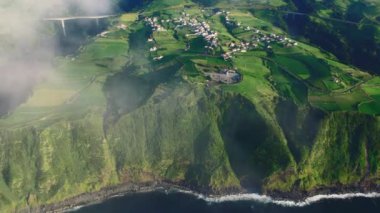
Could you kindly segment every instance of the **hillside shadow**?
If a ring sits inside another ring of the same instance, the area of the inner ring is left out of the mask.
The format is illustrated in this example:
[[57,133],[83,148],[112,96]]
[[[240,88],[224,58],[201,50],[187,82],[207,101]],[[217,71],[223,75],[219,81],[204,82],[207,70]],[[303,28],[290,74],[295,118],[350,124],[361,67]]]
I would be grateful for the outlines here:
[[273,134],[274,130],[269,126],[257,111],[254,105],[243,97],[238,96],[226,101],[228,105],[223,114],[222,118],[222,122],[220,127],[232,168],[239,179],[243,187],[252,191],[260,191],[263,180],[275,171],[280,169],[284,169],[290,162],[290,158],[286,151],[286,148],[280,140]]

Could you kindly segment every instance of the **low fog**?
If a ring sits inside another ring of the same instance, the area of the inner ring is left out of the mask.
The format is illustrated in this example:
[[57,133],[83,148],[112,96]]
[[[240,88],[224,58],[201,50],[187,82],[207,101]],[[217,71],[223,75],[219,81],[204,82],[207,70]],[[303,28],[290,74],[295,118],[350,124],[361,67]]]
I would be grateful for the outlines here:
[[43,19],[51,17],[58,17],[74,15],[100,15],[112,13],[112,0],[7,0],[1,0],[0,3],[0,116],[4,115],[23,102],[31,95],[33,86],[42,80],[51,73],[52,68],[51,63],[58,46],[54,31]]

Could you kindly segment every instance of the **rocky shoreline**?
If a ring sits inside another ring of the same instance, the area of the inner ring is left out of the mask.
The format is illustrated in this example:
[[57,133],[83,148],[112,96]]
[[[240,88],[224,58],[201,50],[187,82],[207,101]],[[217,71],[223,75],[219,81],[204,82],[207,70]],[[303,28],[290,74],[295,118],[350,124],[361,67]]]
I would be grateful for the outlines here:
[[166,183],[151,182],[142,184],[129,183],[125,183],[113,186],[107,187],[95,192],[84,193],[65,200],[60,202],[51,204],[43,205],[36,207],[31,207],[16,211],[22,213],[50,213],[65,212],[73,209],[80,206],[85,206],[93,204],[100,203],[113,197],[122,196],[128,194],[137,193],[150,192],[155,191],[161,189],[166,189],[176,187],[172,185]]
[[[195,189],[193,187],[182,184],[166,182],[148,182],[143,184],[129,183],[125,183],[104,188],[96,192],[84,193],[57,203],[44,205],[37,207],[31,207],[16,211],[22,213],[53,213],[66,212],[82,206],[86,206],[103,202],[114,197],[123,196],[129,194],[151,192],[156,191],[179,190],[188,192],[192,191],[197,192],[193,194],[200,193],[207,196],[214,197],[237,194],[250,193],[249,191],[243,190],[232,189],[216,193],[206,189]],[[359,193],[367,193],[380,192],[380,186],[375,184],[367,184],[369,185],[345,186],[339,185],[327,188],[327,187],[316,189],[310,192],[295,190],[289,192],[271,191],[263,194],[277,200],[287,200],[297,202],[301,202],[310,197],[318,195],[336,194]]]

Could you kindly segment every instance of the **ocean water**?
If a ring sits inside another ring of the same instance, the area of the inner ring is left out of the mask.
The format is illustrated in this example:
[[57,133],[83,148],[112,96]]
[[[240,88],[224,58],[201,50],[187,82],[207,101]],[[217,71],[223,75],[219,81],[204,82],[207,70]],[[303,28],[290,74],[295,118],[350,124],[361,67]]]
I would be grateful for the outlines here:
[[99,204],[83,207],[73,212],[76,213],[132,213],[136,212],[149,213],[209,213],[234,213],[238,212],[263,213],[380,213],[380,198],[376,195],[371,195],[366,197],[357,197],[360,195],[342,196],[332,196],[328,198],[314,197],[311,202],[303,203],[281,202],[274,202],[267,197],[258,195],[248,196],[241,196],[241,201],[237,197],[226,197],[222,199],[210,199],[197,195],[191,194],[187,192],[175,192],[167,193],[164,191],[159,192],[139,193],[131,194],[120,197],[116,197]]

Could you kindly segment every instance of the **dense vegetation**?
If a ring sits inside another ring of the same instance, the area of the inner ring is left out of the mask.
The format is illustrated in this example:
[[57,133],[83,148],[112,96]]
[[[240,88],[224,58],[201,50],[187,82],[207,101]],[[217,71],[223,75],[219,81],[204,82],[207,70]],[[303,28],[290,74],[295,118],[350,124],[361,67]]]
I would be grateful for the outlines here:
[[[276,12],[263,12],[269,9],[298,8],[301,1],[288,2],[279,0],[245,1],[222,0],[218,1],[158,0],[144,5],[142,13],[129,12],[111,20],[107,35],[95,37],[74,55],[57,58],[55,75],[36,87],[31,97],[11,113],[0,119],[0,212],[60,201],[82,193],[97,191],[105,187],[122,183],[144,183],[152,181],[166,181],[180,185],[189,185],[197,190],[215,193],[248,190],[265,193],[313,192],[313,190],[343,186],[366,186],[379,183],[380,171],[380,100],[379,77],[343,63],[334,55],[303,42],[290,47],[275,43],[270,47],[260,44],[257,48],[238,53],[226,61],[219,55],[228,50],[229,43],[252,39],[252,30],[243,30],[247,25],[268,34],[288,35],[276,25],[287,26]],[[211,52],[205,52],[205,42],[200,36],[191,36],[191,28],[178,28],[171,20],[186,16],[207,22],[218,34],[220,45]],[[244,77],[238,84],[218,84],[205,77],[204,72],[216,72],[223,68],[236,68]],[[165,30],[155,31],[144,21],[144,17],[158,17]],[[217,11],[228,10],[230,19],[242,26],[227,24],[226,17]],[[323,4],[319,1],[313,1],[316,5],[303,12],[313,12]],[[307,21],[326,22],[320,19],[316,20],[311,18]],[[155,45],[158,51],[149,51]],[[163,55],[161,60],[153,59]]]
[[[378,16],[380,12],[380,5],[378,1],[367,0],[357,1],[350,1],[336,0],[332,1],[298,0],[287,0],[289,4],[276,12],[272,11],[272,15],[275,15],[278,19],[276,23],[287,29],[295,35],[304,37],[317,45],[334,54],[341,60],[346,63],[350,63],[366,70],[379,74],[380,66],[377,62],[380,58],[379,54],[380,48],[379,42],[380,30],[380,24]],[[306,15],[296,14],[288,14],[284,16],[284,11],[296,11]]]

